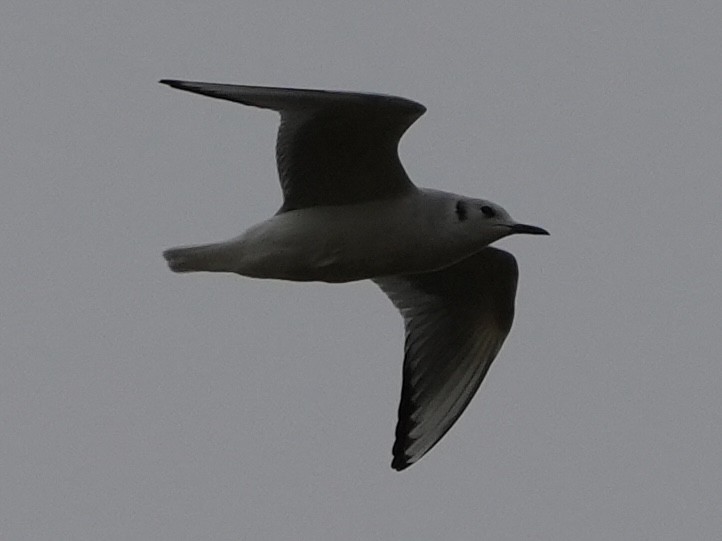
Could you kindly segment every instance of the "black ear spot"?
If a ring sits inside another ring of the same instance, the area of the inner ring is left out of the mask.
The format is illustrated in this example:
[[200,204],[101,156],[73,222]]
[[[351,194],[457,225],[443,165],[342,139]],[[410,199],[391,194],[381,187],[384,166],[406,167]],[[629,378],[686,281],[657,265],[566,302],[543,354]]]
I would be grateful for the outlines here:
[[467,218],[467,204],[463,201],[459,200],[456,204],[456,214],[459,221],[465,221]]
[[482,206],[480,210],[481,210],[485,217],[490,218],[494,217],[496,214],[493,208],[487,205],[483,205],[485,206]]

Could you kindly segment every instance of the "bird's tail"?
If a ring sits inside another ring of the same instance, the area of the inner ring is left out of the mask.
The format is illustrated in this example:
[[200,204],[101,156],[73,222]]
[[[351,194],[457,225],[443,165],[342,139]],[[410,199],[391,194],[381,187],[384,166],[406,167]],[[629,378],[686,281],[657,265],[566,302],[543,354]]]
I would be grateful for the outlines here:
[[231,271],[230,255],[226,243],[214,243],[214,244],[180,247],[169,249],[162,253],[172,271],[180,273],[201,271],[220,272],[226,272]]

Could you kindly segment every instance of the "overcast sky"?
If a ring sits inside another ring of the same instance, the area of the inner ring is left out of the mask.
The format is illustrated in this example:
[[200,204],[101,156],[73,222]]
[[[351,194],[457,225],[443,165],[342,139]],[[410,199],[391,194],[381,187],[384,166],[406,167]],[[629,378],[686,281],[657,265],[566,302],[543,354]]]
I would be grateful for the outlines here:
[[[57,1],[6,2],[0,18],[0,246],[0,538],[10,540],[147,540],[220,539],[326,540],[713,539],[722,531],[722,240],[722,5],[718,2],[508,2],[288,2],[105,2]],[[403,139],[400,152],[408,173],[417,184],[496,201],[518,220],[546,227],[552,237],[512,237],[497,244],[515,254],[521,268],[516,320],[509,338],[468,410],[435,450],[402,474],[389,469],[404,349],[402,320],[387,298],[370,282],[331,286],[254,280],[231,275],[173,275],[160,255],[163,249],[180,244],[224,240],[274,213],[281,201],[274,160],[276,114],[172,90],[156,83],[159,78],[384,92],[409,97],[429,108]]]

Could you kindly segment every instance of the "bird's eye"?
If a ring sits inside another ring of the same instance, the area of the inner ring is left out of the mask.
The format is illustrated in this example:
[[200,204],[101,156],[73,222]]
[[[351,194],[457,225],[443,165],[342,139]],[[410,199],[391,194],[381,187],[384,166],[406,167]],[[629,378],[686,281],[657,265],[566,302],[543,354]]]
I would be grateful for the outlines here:
[[481,210],[485,217],[490,218],[494,217],[496,214],[493,208],[487,205],[483,205],[485,206],[482,206],[480,210]]

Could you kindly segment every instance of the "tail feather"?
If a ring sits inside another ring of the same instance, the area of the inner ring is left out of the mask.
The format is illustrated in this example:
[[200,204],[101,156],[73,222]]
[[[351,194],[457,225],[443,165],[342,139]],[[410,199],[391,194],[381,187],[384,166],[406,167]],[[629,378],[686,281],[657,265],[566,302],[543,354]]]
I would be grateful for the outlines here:
[[163,252],[163,256],[166,260],[171,270],[178,273],[202,271],[214,271],[218,272],[229,271],[229,256],[228,251],[222,243],[213,244],[181,247],[169,249]]

